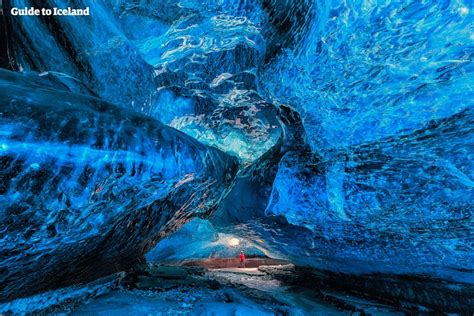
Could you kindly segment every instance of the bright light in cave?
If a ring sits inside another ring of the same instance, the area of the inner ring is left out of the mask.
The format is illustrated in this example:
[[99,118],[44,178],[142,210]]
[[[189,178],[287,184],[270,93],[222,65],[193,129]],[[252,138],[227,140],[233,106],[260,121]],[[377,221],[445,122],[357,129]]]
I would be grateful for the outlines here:
[[235,238],[231,238],[228,242],[229,246],[233,246],[234,247],[239,245],[240,241],[239,239]]

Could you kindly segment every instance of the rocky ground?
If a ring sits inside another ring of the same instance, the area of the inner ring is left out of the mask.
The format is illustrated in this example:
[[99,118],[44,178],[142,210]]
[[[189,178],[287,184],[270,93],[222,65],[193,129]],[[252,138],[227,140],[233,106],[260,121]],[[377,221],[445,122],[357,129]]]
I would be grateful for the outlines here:
[[202,267],[192,267],[164,266],[151,264],[126,276],[122,281],[122,287],[79,307],[72,311],[72,315],[128,315],[132,314],[139,315],[299,315],[396,314],[391,308],[376,303],[353,298],[339,293],[339,297],[335,294],[327,294],[323,296],[320,292],[288,284],[275,278],[272,273],[264,272],[265,268],[226,268],[209,270]]
[[[368,276],[357,278],[353,276],[329,274],[322,271],[309,270],[291,264],[253,267],[249,268],[226,267],[213,269],[201,266],[168,265],[149,263],[136,266],[132,271],[115,275],[86,285],[69,287],[10,302],[0,306],[0,314],[10,315],[23,314],[45,315],[54,314],[89,315],[285,315],[389,315],[412,314],[442,314],[449,311],[442,308],[428,308],[421,304],[413,303],[420,296],[424,296],[423,288],[431,294],[424,302],[439,301],[441,296],[446,300],[455,293],[437,290],[426,279],[421,287],[421,280],[404,280],[403,284],[409,283],[411,288],[404,289],[399,286],[396,278],[379,277],[378,281],[371,280]],[[470,304],[463,297],[449,299],[454,307],[457,304]],[[402,295],[410,295],[412,303],[401,299]],[[377,292],[368,291],[376,282]],[[461,305],[456,310],[464,309]]]

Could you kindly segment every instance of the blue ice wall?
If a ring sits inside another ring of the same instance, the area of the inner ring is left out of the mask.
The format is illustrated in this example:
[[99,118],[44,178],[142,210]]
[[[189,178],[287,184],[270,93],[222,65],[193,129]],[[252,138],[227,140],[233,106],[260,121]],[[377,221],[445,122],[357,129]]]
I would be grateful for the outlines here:
[[[116,258],[127,267],[158,239],[196,215],[212,215],[208,233],[223,233],[250,239],[271,253],[296,262],[337,271],[424,274],[473,283],[473,192],[472,137],[474,9],[470,1],[327,1],[241,0],[229,1],[111,1],[79,2],[91,6],[91,17],[9,17],[6,21],[10,57],[18,71],[49,71],[40,77],[2,72],[2,150],[4,154],[1,200],[4,206],[3,247],[12,270],[1,274],[4,282],[18,278],[20,283],[10,283],[9,293],[19,284],[36,289],[46,274],[32,281],[19,273],[35,258],[54,272],[65,264],[44,264],[50,255],[72,253],[73,260],[93,278],[97,251],[107,260]],[[171,254],[174,246],[194,257],[198,248],[210,249],[210,245],[198,238],[192,243],[182,244],[193,225],[161,244]],[[77,242],[106,234],[91,245],[87,256],[75,251]],[[49,6],[67,6],[65,1],[46,1]],[[127,249],[125,256],[119,255],[118,247]],[[28,268],[34,272],[40,265],[35,263]],[[18,6],[30,1],[13,1]],[[140,234],[134,227],[147,228]],[[240,161],[238,168],[231,155]]]
[[[17,68],[24,70],[47,71],[65,73],[85,83],[93,95],[101,97],[113,103],[153,116],[168,125],[178,129],[206,144],[215,146],[238,157],[246,163],[253,161],[275,144],[281,132],[273,105],[262,99],[257,92],[256,76],[265,52],[265,43],[260,31],[265,16],[256,4],[241,7],[240,3],[203,2],[199,1],[182,3],[171,1],[105,1],[93,2],[83,1],[80,6],[89,5],[92,15],[84,17],[17,17],[11,19],[11,28],[16,37],[12,43]],[[68,2],[51,0],[42,4],[49,7],[66,7]],[[10,4],[20,7],[30,5],[34,2],[17,0]],[[251,8],[255,11],[251,15],[243,15]]]
[[170,16],[175,19],[164,34],[150,36],[147,32],[136,38],[135,42],[145,60],[156,68],[154,73],[158,91],[149,114],[163,122],[188,134],[206,144],[213,145],[238,157],[246,163],[252,162],[272,147],[279,138],[281,131],[273,105],[262,99],[257,91],[256,76],[265,52],[264,40],[256,23],[245,16],[228,14],[229,8],[215,4],[209,6],[196,2],[195,4],[189,3],[179,10],[180,15],[164,12],[163,17]]
[[[245,239],[229,234],[219,232],[210,221],[198,218],[195,218],[181,227],[178,231],[168,236],[157,244],[158,245],[146,254],[146,259],[152,262],[162,261],[169,262],[178,262],[193,259],[222,258],[237,258],[241,250],[245,249],[246,256],[262,256],[267,255],[264,248],[258,247],[256,243],[249,238]],[[183,245],[178,248],[177,245]],[[236,238],[239,241],[235,242]]]
[[473,96],[473,31],[472,4],[468,1],[352,1],[348,2],[314,1],[307,9],[307,13],[296,30],[300,37],[299,41],[284,49],[264,67],[259,78],[262,91],[272,102],[289,104],[299,111],[313,155],[287,154],[280,163],[266,213],[285,217],[290,224],[308,229],[314,235],[306,246],[288,248],[294,259],[319,265],[310,258],[325,258],[330,269],[345,269],[355,271],[390,271],[400,273],[428,272],[445,277],[453,276],[473,283],[471,264],[474,253],[471,241],[473,214],[472,116]]
[[438,121],[427,128],[405,136],[389,138],[379,142],[352,147],[348,150],[336,153],[331,160],[321,160],[315,157],[292,153],[286,154],[280,162],[266,214],[284,216],[290,224],[307,228],[313,233],[313,244],[306,254],[296,247],[289,249],[288,253],[301,259],[315,256],[327,259],[332,268],[350,271],[383,271],[399,273],[433,273],[444,277],[452,276],[465,281],[474,282],[470,268],[474,253],[470,239],[474,232],[472,224],[473,208],[473,164],[468,144],[473,142],[473,114],[471,109],[447,119]]
[[0,70],[0,210],[0,264],[2,268],[0,278],[2,300],[74,283],[86,281],[125,269],[138,260],[159,240],[195,216],[205,216],[216,207],[230,185],[237,166],[235,159],[213,148],[209,148],[179,132],[165,126],[153,119],[89,96],[73,93],[44,84],[37,76]]
[[300,40],[284,50],[265,67],[259,79],[262,89],[273,102],[288,103],[300,111],[313,150],[323,155],[329,150],[376,140],[395,135],[407,134],[421,128],[431,120],[445,118],[472,106],[472,85],[474,80],[472,68],[473,44],[472,1],[355,1],[312,1],[306,12],[305,19],[300,19],[301,26],[291,33],[293,37],[299,35]]

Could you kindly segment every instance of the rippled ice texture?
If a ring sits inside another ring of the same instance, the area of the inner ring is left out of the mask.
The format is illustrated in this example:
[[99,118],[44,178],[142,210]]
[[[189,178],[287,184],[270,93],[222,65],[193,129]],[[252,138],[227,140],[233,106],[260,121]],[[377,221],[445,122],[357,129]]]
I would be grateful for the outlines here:
[[[88,17],[25,17],[8,20],[9,70],[46,72],[40,76],[2,72],[1,154],[4,160],[1,171],[8,183],[2,183],[3,223],[1,229],[6,261],[13,269],[2,275],[3,280],[15,279],[26,264],[33,272],[38,264],[27,258],[49,259],[43,253],[68,252],[58,240],[63,232],[80,232],[71,239],[78,254],[93,247],[76,247],[83,236],[115,231],[102,248],[115,255],[123,244],[131,247],[123,266],[152,246],[148,243],[176,228],[197,214],[205,217],[215,212],[214,225],[230,234],[251,236],[259,249],[290,258],[297,263],[341,271],[361,272],[420,273],[473,283],[473,132],[473,95],[474,9],[469,1],[329,1],[252,0],[218,1],[132,1],[110,0],[90,3],[92,15]],[[191,254],[206,241],[187,242],[178,233],[176,246]],[[68,194],[40,186],[55,176]],[[91,180],[82,184],[77,181],[85,170],[84,163],[93,169]],[[137,215],[147,204],[160,206],[143,218]],[[137,221],[153,232],[149,235],[137,233]],[[140,177],[133,172],[133,164],[144,164]],[[44,1],[49,6],[66,6],[65,1]],[[115,228],[115,216],[130,215]],[[77,256],[80,267],[91,268],[91,264]],[[140,246],[126,244],[131,233]],[[94,190],[103,183],[106,192],[95,195]],[[15,1],[16,6],[31,5],[30,1]],[[69,126],[78,134],[60,133]],[[225,203],[220,203],[230,188],[234,188]],[[95,225],[76,226],[78,219]],[[27,129],[24,122],[37,114]],[[15,252],[19,243],[25,252]],[[102,208],[101,201],[113,201]]]
[[[306,16],[296,28],[301,37],[290,46],[285,48],[263,68],[259,82],[267,97],[277,103],[288,103],[300,112],[314,156],[287,154],[280,163],[267,213],[285,216],[291,224],[305,227],[314,232],[313,239],[306,247],[290,247],[296,258],[327,257],[329,267],[337,260],[342,268],[352,270],[383,270],[403,272],[429,272],[445,276],[464,271],[460,279],[473,282],[470,264],[474,259],[474,250],[470,238],[473,232],[473,167],[472,162],[473,136],[472,131],[474,26],[472,16],[472,4],[460,1],[315,1],[310,4]],[[350,260],[362,261],[361,266],[349,264]],[[300,249],[311,249],[309,253]]]
[[300,110],[312,149],[323,155],[330,149],[338,149],[395,135],[407,134],[421,128],[430,120],[445,118],[472,106],[472,86],[474,78],[472,62],[474,31],[472,16],[472,5],[467,1],[313,1],[308,11],[306,18],[298,30],[306,30],[301,39],[278,56],[263,70],[259,81],[270,98],[277,102],[288,103]]

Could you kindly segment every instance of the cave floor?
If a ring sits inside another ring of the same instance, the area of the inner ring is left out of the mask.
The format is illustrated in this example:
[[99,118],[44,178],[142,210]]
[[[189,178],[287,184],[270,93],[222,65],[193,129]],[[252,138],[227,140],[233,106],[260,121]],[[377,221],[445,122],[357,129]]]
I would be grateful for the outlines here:
[[104,295],[95,298],[71,311],[72,315],[220,315],[357,315],[361,314],[384,315],[397,315],[396,311],[387,306],[338,293],[326,293],[322,297],[320,291],[315,291],[305,288],[290,286],[255,268],[235,268],[205,269],[197,267],[166,267],[149,265],[146,271],[123,281],[125,285]]

